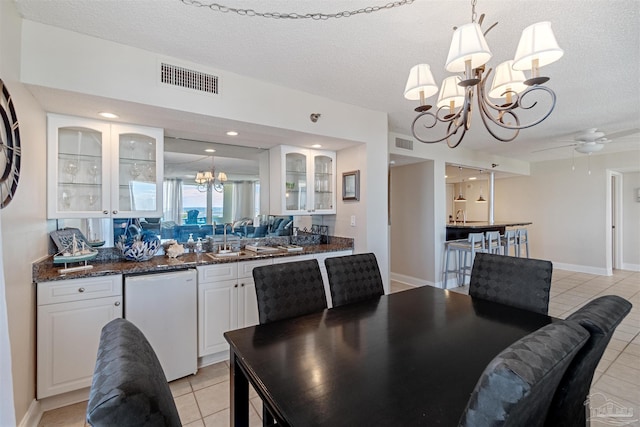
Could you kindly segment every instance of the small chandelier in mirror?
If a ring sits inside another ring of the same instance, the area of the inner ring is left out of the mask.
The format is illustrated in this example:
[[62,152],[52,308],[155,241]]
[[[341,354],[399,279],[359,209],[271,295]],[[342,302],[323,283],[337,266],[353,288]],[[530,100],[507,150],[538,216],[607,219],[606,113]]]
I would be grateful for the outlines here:
[[201,171],[197,172],[196,176],[195,181],[198,185],[198,190],[202,192],[207,192],[209,187],[220,193],[223,192],[223,183],[228,180],[226,173],[222,172],[218,173],[217,178],[215,172],[215,168],[213,165],[213,156],[212,158],[212,169],[209,171]]

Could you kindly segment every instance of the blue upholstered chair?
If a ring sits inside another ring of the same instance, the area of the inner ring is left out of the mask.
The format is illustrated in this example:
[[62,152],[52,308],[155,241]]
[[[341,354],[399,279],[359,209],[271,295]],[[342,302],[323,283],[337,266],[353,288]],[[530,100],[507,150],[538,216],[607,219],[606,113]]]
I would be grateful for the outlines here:
[[199,211],[194,209],[193,210],[189,210],[187,213],[187,218],[185,222],[185,224],[197,224],[197,218],[199,214]]
[[459,422],[459,426],[470,427],[525,427],[540,427],[544,424],[546,415],[553,395],[561,379],[570,363],[589,338],[589,333],[577,323],[568,321],[549,324],[517,341],[498,354],[488,365],[478,381]]
[[169,385],[156,354],[144,335],[137,327],[127,320],[119,318],[113,320],[103,327],[100,339],[96,363],[87,407],[86,420],[92,426],[98,427],[169,426],[182,426]]

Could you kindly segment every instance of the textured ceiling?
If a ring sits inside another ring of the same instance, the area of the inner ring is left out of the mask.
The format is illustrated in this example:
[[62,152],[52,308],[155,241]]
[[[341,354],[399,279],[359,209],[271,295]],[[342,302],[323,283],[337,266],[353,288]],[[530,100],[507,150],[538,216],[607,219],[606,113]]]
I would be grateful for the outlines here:
[[[216,12],[204,7],[188,5],[179,0],[55,0],[16,0],[17,8],[24,18],[271,82],[353,104],[388,113],[390,130],[409,135],[415,103],[405,100],[402,95],[409,68],[416,63],[429,63],[438,82],[447,76],[444,67],[453,27],[471,21],[470,1],[416,0],[412,4],[379,12],[323,21],[271,19]],[[522,131],[517,140],[508,144],[497,143],[485,130],[476,112],[471,130],[462,144],[468,148],[532,161],[571,156],[571,148],[531,153],[542,148],[564,145],[577,132],[594,127],[608,133],[640,128],[640,2],[636,0],[522,0],[500,1],[478,0],[477,11],[487,14],[484,27],[498,20],[499,24],[486,37],[494,56],[489,67],[513,57],[522,28],[542,20],[550,21],[559,44],[566,52],[561,60],[542,69],[558,98],[555,112],[540,125]],[[328,13],[386,4],[387,0],[298,0],[294,1],[218,0],[221,4],[267,12]],[[640,147],[640,132],[605,146],[603,153]],[[168,134],[195,138],[193,125],[182,126],[176,121]],[[260,139],[260,129],[252,129],[256,139]]]

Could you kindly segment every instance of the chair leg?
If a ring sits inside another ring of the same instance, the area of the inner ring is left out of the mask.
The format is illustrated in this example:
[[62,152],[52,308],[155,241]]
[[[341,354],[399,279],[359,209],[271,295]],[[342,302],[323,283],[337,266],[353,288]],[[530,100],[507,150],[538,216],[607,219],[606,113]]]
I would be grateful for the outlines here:
[[444,263],[445,263],[443,271],[443,284],[442,288],[447,290],[447,285],[449,266],[449,254],[450,250],[448,245],[446,245],[445,252],[445,259]]

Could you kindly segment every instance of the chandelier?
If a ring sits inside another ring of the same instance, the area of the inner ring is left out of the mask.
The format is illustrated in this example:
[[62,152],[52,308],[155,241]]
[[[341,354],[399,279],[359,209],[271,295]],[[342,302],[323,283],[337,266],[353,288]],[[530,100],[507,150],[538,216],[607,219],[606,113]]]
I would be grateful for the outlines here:
[[[483,34],[481,28],[484,18],[483,13],[476,23],[476,0],[472,0],[472,22],[455,28],[445,68],[449,72],[460,74],[448,77],[442,83],[434,112],[428,111],[433,107],[424,101],[438,92],[438,87],[428,64],[416,64],[410,71],[404,94],[406,100],[420,100],[420,105],[415,109],[418,113],[412,124],[413,137],[424,143],[435,143],[446,140],[449,147],[454,148],[458,146],[471,126],[472,107],[473,98],[477,97],[479,114],[488,132],[497,140],[508,143],[518,136],[520,130],[537,125],[548,117],[555,107],[556,95],[551,89],[542,85],[550,79],[539,75],[540,67],[553,63],[563,55],[563,50],[558,46],[549,22],[539,22],[524,29],[513,60],[504,62],[497,66],[490,89],[485,88],[493,71],[490,67],[485,74],[485,64],[493,57],[484,37],[497,23],[492,24]],[[550,106],[531,122],[521,124],[518,115],[523,111],[533,109],[538,101],[524,102],[528,95],[537,91],[550,97]],[[446,127],[445,135],[438,139],[426,139],[420,135],[424,131],[435,127],[439,123],[444,123]],[[498,135],[492,125],[511,131],[508,136]],[[528,80],[523,73],[531,70],[531,75]]]
[[197,172],[196,176],[195,181],[198,185],[198,190],[202,192],[207,192],[211,188],[220,193],[223,192],[223,183],[227,181],[227,175],[223,172],[219,172],[216,178],[215,169],[213,166],[213,156],[212,158],[212,169],[209,171],[201,171]]

